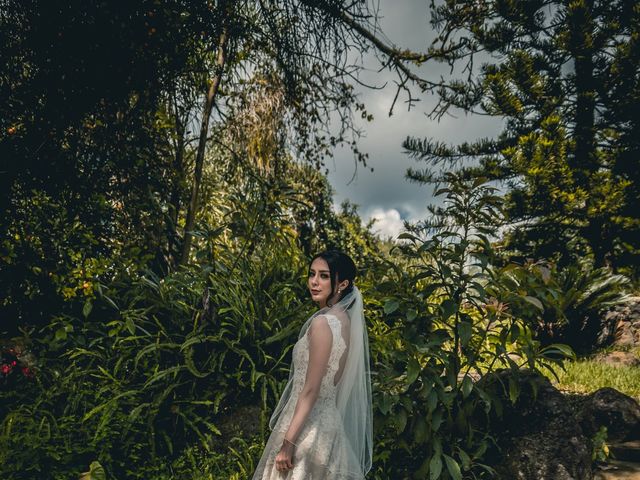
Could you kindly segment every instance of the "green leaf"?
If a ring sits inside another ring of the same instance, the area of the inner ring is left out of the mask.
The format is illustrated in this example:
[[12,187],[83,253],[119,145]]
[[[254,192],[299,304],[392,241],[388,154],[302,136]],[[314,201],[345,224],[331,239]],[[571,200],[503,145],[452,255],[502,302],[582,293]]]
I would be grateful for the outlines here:
[[381,401],[379,402],[378,403],[378,407],[381,413],[386,416],[388,414],[395,402],[394,398],[389,394],[387,392],[383,392]]
[[264,340],[264,343],[268,345],[269,344],[283,339],[290,335],[299,328],[299,325],[294,322],[289,322],[286,326],[273,335]]
[[399,301],[395,299],[391,299],[386,302],[384,306],[384,310],[385,314],[390,314],[397,310],[399,306]]
[[98,461],[91,462],[89,471],[81,473],[79,480],[106,480],[106,474],[104,469]]
[[438,399],[437,394],[434,388],[432,388],[429,393],[427,399],[427,411],[430,413],[434,411],[437,405],[437,403]]
[[462,476],[461,472],[460,467],[456,461],[451,457],[445,454],[443,454],[446,463],[447,469],[453,480],[462,480]]
[[549,345],[541,350],[540,351],[540,356],[551,359],[556,358],[564,358],[575,359],[576,357],[575,353],[569,345],[557,343]]
[[436,243],[432,240],[427,240],[429,241],[426,241],[419,247],[418,252],[422,253],[433,247],[435,244]]
[[410,357],[408,361],[407,370],[407,375],[405,383],[408,386],[414,383],[418,376],[421,370],[421,367],[418,361],[414,357]]
[[413,430],[414,436],[414,441],[418,444],[423,444],[427,437],[427,424],[425,420],[422,416],[417,416],[415,422]]
[[416,236],[408,232],[404,232],[402,233],[395,238],[398,240],[410,240],[415,242],[420,240],[419,237]]
[[471,468],[471,459],[467,453],[464,450],[460,449],[458,450],[460,459],[462,463],[462,467],[465,471]]
[[408,419],[406,410],[402,407],[394,416],[394,423],[396,428],[396,432],[399,434],[403,432],[406,426],[407,420]]
[[84,303],[84,304],[82,312],[83,315],[86,319],[88,317],[92,310],[92,302],[88,300]]
[[424,460],[423,460],[419,468],[415,473],[414,476],[417,478],[426,478],[428,472],[429,464],[429,460],[428,458]]
[[437,431],[442,423],[443,419],[442,418],[442,411],[439,409],[433,413],[432,417],[431,426],[433,432]]
[[452,299],[447,299],[442,302],[440,306],[442,310],[442,319],[445,320],[449,318],[456,310],[457,307],[455,303]]
[[520,389],[518,384],[513,378],[509,378],[509,397],[513,405],[515,403],[520,393]]
[[539,299],[536,298],[531,296],[526,295],[522,297],[522,298],[529,303],[533,305],[537,308],[542,312],[544,312],[544,307],[542,303]]
[[464,377],[462,384],[462,388],[463,398],[464,398],[468,397],[471,392],[473,388],[473,383],[470,377],[468,375]]
[[462,346],[465,347],[471,339],[472,333],[472,324],[467,321],[461,321],[458,325],[458,332]]
[[90,480],[106,480],[106,474],[104,469],[99,462],[95,461],[93,461],[90,465]]
[[127,318],[125,322],[125,325],[131,335],[134,335],[135,333],[135,325],[132,319],[131,318]]
[[442,460],[440,455],[434,455],[431,459],[429,466],[429,476],[430,480],[439,480],[442,470]]

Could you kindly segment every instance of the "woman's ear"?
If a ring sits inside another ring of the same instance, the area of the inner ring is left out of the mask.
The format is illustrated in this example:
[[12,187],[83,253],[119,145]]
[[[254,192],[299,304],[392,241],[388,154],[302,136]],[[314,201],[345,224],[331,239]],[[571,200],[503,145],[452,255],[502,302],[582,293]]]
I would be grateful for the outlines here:
[[349,280],[345,280],[341,282],[340,282],[338,286],[339,289],[341,290],[345,290],[349,285]]

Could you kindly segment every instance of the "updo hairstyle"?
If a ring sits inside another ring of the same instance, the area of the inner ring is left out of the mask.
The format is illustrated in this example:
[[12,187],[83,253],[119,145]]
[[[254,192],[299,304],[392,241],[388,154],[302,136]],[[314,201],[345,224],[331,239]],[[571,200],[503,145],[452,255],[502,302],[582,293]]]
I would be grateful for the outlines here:
[[345,280],[349,280],[349,285],[345,289],[341,291],[338,301],[351,292],[354,286],[353,282],[357,272],[356,266],[352,259],[346,254],[339,250],[333,249],[321,252],[315,255],[311,260],[309,264],[309,268],[315,259],[320,258],[324,259],[327,263],[329,267],[331,283],[331,287],[332,295],[335,291],[336,281],[336,274],[337,276],[337,282],[341,282]]

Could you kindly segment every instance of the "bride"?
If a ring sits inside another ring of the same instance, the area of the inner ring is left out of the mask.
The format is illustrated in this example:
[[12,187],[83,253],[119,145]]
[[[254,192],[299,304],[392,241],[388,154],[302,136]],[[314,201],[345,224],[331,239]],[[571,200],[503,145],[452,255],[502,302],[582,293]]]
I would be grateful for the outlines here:
[[364,320],[362,296],[353,282],[357,271],[353,260],[343,252],[331,250],[317,254],[311,261],[308,274],[308,286],[312,299],[320,308],[302,326],[298,340],[294,346],[289,378],[282,395],[269,421],[271,432],[264,450],[252,480],[362,480],[371,467],[372,455],[372,412],[368,336]]

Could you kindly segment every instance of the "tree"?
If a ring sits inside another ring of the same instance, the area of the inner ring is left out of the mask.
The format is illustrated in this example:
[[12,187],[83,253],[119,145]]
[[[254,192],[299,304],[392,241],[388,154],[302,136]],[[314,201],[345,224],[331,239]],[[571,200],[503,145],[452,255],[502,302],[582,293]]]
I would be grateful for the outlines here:
[[[445,61],[460,75],[444,80],[439,91],[439,102],[431,116],[437,118],[455,108],[474,114],[503,118],[505,128],[496,138],[450,146],[433,139],[407,139],[404,145],[411,154],[434,165],[441,164],[452,166],[470,177],[484,177],[503,183],[506,189],[508,219],[514,226],[508,236],[509,246],[517,253],[538,256],[558,256],[563,264],[578,256],[590,254],[596,266],[628,267],[636,263],[639,250],[640,217],[635,206],[638,202],[638,174],[633,161],[638,150],[638,112],[640,100],[638,25],[640,18],[640,6],[634,1],[497,1],[432,3],[432,23],[439,33],[432,47],[443,54],[438,59]],[[413,169],[408,176],[418,182],[439,181],[438,173]]]
[[[35,322],[61,306],[49,303],[53,291],[66,300],[90,294],[97,275],[115,275],[113,257],[134,269],[146,266],[163,275],[188,259],[189,240],[201,214],[200,188],[205,161],[217,161],[205,151],[219,140],[220,127],[236,114],[234,100],[242,96],[250,78],[257,74],[282,86],[286,119],[285,146],[303,161],[319,169],[336,144],[349,143],[359,161],[366,162],[366,155],[358,150],[354,114],[369,116],[350,85],[357,79],[358,65],[352,65],[348,53],[351,48],[379,50],[387,65],[408,81],[413,54],[382,43],[375,35],[375,13],[367,3],[292,1],[158,2],[139,0],[117,9],[102,2],[73,2],[60,6],[38,0],[8,1],[0,7],[0,35],[4,60],[0,68],[0,132],[0,171],[1,285],[5,296],[0,302],[10,318]],[[334,129],[329,119],[334,113],[339,120]]]
[[[363,52],[373,48],[385,66],[396,71],[398,78],[398,90],[410,91],[405,86],[411,81],[434,87],[429,81],[419,78],[407,65],[424,62],[429,56],[400,49],[386,43],[375,32],[378,27],[376,14],[369,2],[290,0],[284,1],[262,0],[258,2],[242,1],[220,1],[216,8],[221,23],[216,30],[221,32],[215,48],[217,52],[202,114],[190,201],[187,213],[181,259],[181,264],[188,261],[199,202],[199,191],[209,132],[209,119],[218,95],[220,82],[226,79],[229,90],[244,86],[247,72],[258,72],[282,85],[291,131],[289,146],[300,157],[319,169],[337,144],[349,143],[357,160],[366,166],[367,155],[359,151],[356,140],[358,133],[353,123],[353,114],[359,111],[364,118],[371,119],[363,104],[358,102],[351,83],[356,80],[361,67],[353,64],[349,54],[350,50]],[[337,132],[328,127],[331,117],[338,118]],[[218,112],[224,117],[224,108],[218,108]],[[234,95],[228,91],[224,95]]]
[[162,239],[163,203],[173,171],[168,157],[164,155],[168,128],[158,122],[156,113],[171,80],[195,62],[189,55],[211,15],[199,4],[189,2],[190,16],[183,15],[183,2],[128,2],[126,6],[92,2],[68,2],[62,5],[30,0],[23,2],[4,1],[0,7],[0,32],[3,62],[0,68],[0,159],[0,207],[2,308],[8,330],[25,321],[35,324],[60,308],[60,301],[91,294],[96,276],[113,275],[113,257],[129,263],[131,268],[152,263]]

